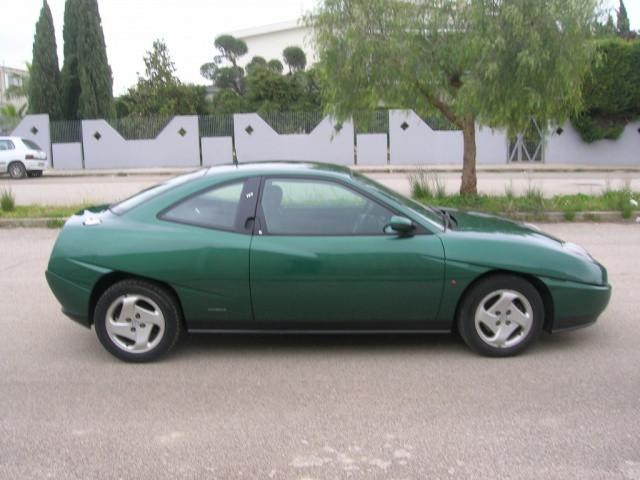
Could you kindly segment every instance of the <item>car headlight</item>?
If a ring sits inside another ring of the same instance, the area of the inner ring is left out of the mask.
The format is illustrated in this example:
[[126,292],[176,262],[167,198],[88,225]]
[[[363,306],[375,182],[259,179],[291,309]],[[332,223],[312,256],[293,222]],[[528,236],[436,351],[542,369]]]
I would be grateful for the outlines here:
[[585,248],[577,244],[569,242],[563,243],[563,248],[570,253],[574,254],[574,255],[583,257],[588,259],[593,260],[593,258]]

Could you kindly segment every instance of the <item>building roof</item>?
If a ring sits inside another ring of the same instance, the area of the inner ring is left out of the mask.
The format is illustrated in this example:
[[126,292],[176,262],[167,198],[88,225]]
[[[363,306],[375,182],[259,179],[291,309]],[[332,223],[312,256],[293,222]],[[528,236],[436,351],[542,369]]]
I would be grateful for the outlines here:
[[307,28],[300,22],[302,21],[297,19],[295,20],[291,20],[260,26],[239,30],[230,33],[237,38],[245,39],[258,36],[266,35],[274,33]]

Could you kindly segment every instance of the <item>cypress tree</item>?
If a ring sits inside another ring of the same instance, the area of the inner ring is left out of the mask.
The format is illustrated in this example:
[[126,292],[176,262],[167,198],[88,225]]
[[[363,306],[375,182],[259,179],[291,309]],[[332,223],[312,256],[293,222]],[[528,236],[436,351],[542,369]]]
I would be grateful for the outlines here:
[[61,83],[54,26],[51,12],[46,0],[43,0],[43,4],[37,24],[33,46],[33,54],[28,95],[30,113],[48,113],[51,119],[59,119],[61,115],[61,105],[60,101]]
[[97,0],[67,0],[65,8],[65,27],[64,31],[65,49],[65,64],[63,71],[65,101],[69,118],[107,118],[113,115],[112,73],[107,58],[106,49]]
[[619,37],[627,38],[630,33],[630,23],[625,5],[623,0],[619,0],[619,8],[617,12],[617,29]]
[[64,51],[64,61],[62,71],[62,112],[65,119],[78,119],[78,104],[80,93],[80,86],[78,70],[77,40],[78,24],[78,16],[81,0],[67,0],[65,4],[63,33]]

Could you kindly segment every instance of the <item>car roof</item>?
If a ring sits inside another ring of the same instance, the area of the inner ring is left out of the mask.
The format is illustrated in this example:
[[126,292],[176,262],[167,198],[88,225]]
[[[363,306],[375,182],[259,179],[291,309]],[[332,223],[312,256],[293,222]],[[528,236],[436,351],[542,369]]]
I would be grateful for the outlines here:
[[247,176],[274,175],[316,175],[338,178],[348,179],[352,176],[351,171],[348,167],[332,164],[315,162],[293,161],[265,161],[261,162],[255,162],[223,165],[210,167],[205,175],[212,175],[225,174],[233,172],[237,172]]

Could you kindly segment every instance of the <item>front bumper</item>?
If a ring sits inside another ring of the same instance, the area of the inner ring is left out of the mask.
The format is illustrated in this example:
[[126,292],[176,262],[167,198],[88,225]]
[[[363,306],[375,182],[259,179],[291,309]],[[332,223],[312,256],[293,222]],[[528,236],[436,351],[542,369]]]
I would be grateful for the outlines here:
[[594,323],[608,305],[612,292],[611,285],[599,286],[559,280],[543,279],[551,294],[553,302],[553,321],[549,328],[553,333],[575,329],[588,326]]

